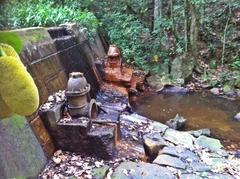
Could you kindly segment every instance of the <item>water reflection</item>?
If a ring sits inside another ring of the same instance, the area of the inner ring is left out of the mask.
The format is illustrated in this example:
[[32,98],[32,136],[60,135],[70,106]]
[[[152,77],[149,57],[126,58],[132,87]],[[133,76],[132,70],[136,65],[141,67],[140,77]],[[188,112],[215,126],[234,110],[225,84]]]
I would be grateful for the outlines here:
[[204,128],[210,128],[214,136],[223,140],[225,143],[230,144],[235,143],[237,146],[240,139],[240,122],[233,121],[233,117],[239,110],[239,101],[232,101],[217,97],[205,92],[200,93],[180,94],[153,94],[145,96],[140,97],[132,103],[130,103],[135,111],[140,114],[146,116],[151,119],[165,123],[169,119],[174,117],[177,113],[184,117],[188,119],[186,127],[186,130],[190,130]]

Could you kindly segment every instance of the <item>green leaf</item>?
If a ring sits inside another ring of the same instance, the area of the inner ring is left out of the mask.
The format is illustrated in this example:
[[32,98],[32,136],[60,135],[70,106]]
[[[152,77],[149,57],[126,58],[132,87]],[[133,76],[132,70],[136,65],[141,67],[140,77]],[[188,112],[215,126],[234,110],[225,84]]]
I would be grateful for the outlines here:
[[21,53],[20,52],[22,49],[23,45],[20,37],[15,33],[11,32],[7,32],[1,31],[0,34],[0,43],[4,43],[10,45],[14,48],[17,53]]

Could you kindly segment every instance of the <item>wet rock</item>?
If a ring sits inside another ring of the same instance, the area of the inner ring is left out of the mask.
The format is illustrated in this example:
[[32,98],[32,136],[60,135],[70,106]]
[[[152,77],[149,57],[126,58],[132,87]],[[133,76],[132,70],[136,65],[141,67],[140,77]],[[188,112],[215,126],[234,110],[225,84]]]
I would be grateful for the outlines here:
[[211,167],[207,165],[204,163],[202,163],[198,161],[194,161],[190,163],[191,170],[194,172],[206,172],[211,170]]
[[200,175],[192,174],[182,174],[180,177],[180,179],[202,179],[202,177],[198,176]]
[[182,87],[174,86],[170,86],[172,87],[166,87],[160,91],[158,92],[165,93],[188,93],[189,91],[189,89]]
[[199,160],[199,157],[194,153],[188,149],[185,148],[181,146],[166,146],[168,147],[164,147],[160,152],[159,150],[159,154],[167,154],[172,156],[181,158],[182,159],[191,161],[195,161]]
[[240,122],[240,112],[238,113],[234,116],[234,118],[235,120]]
[[126,109],[127,105],[120,102],[118,103],[109,103],[105,102],[105,103],[101,105],[102,108],[107,110],[109,110],[107,109],[116,111],[120,112],[124,111]]
[[102,167],[93,169],[92,171],[92,175],[94,179],[102,179],[106,176],[107,172],[108,171],[110,167],[108,166],[104,166]]
[[239,150],[237,151],[236,152],[234,156],[237,158],[240,158],[240,150]]
[[229,156],[228,152],[223,149],[220,149],[215,151],[219,156],[224,157],[228,157]]
[[206,136],[210,136],[211,134],[211,132],[209,128],[206,128],[202,129],[194,131],[188,131],[188,133],[189,133],[195,137],[198,137],[202,135]]
[[236,98],[237,97],[237,93],[234,91],[227,91],[229,92],[225,92],[225,95],[229,98]]
[[228,160],[227,159],[216,157],[218,158],[209,158],[209,165],[211,165],[213,169],[220,169],[220,170],[226,167],[226,166],[228,162]]
[[175,177],[171,172],[171,171],[164,167],[159,166],[155,164],[143,163],[127,162],[123,162],[116,168],[114,173],[113,174],[112,179],[143,179],[141,178],[148,179],[160,178],[169,179],[174,179]]
[[147,123],[147,121],[145,117],[137,115],[138,114],[126,115],[124,114],[120,116],[121,120],[124,120],[132,122],[132,123],[145,124]]
[[196,144],[203,148],[206,148],[212,151],[216,151],[222,148],[223,148],[223,146],[218,139],[210,138],[205,136],[201,136],[196,139]]
[[185,126],[187,119],[184,118],[178,114],[174,117],[176,118],[170,119],[170,120],[166,122],[166,125],[170,127],[171,128],[175,129],[175,130],[183,128]]
[[210,167],[211,165],[211,171],[216,172],[211,174],[213,174],[217,173],[222,174],[226,173],[230,174],[236,178],[240,178],[240,164],[238,159],[231,158],[231,157],[227,159],[225,158],[217,157],[213,157],[209,156],[209,157],[204,159],[204,163],[207,163]]
[[171,129],[167,129],[163,137],[165,139],[170,142],[175,144],[176,145],[180,145],[184,146],[188,148],[193,148],[193,141],[195,140],[193,136],[190,134],[186,132],[182,132]]
[[218,179],[232,179],[235,177],[230,176],[232,175],[226,174],[218,174],[211,172],[204,172],[200,173],[201,178],[205,178]]
[[213,88],[209,91],[215,95],[219,95],[220,93],[220,92],[219,88]]
[[153,163],[163,166],[168,166],[173,167],[179,169],[186,169],[187,165],[186,163],[185,163],[180,159],[176,157],[175,157],[168,155],[162,154],[158,156],[153,162]]
[[213,174],[209,176],[209,178],[214,179],[234,179],[234,177],[228,174]]
[[159,122],[154,122],[150,123],[149,127],[153,129],[155,131],[157,131],[163,134],[165,133],[165,132],[169,127],[166,125]]
[[155,133],[149,134],[143,136],[143,144],[146,155],[150,158],[151,162],[158,154],[159,150],[168,145],[167,143],[160,134],[161,133],[156,132]]

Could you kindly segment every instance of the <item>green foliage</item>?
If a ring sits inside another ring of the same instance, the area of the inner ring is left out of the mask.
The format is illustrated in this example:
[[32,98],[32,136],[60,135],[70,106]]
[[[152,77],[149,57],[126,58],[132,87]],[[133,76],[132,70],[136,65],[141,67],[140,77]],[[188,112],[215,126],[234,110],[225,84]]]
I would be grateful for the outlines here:
[[93,13],[86,10],[81,10],[76,7],[72,6],[65,6],[56,4],[52,1],[42,0],[36,1],[15,1],[5,4],[4,11],[7,21],[9,27],[16,28],[22,27],[43,26],[55,26],[67,22],[76,22],[80,23],[83,27],[87,27],[90,31],[94,33],[98,27],[99,23],[97,19]]
[[8,44],[9,45],[13,47],[17,53],[21,53],[20,52],[23,46],[21,39],[16,33],[10,32],[0,32],[0,43]]
[[[226,31],[226,39],[225,62],[239,54],[239,42],[235,40],[237,30],[232,18],[235,9],[240,7],[239,0],[225,1],[227,0],[187,0],[188,4],[186,9],[184,1],[180,0],[171,1],[161,0],[161,12],[158,18],[154,18],[154,29],[152,26],[153,22],[151,9],[149,5],[153,1],[143,0],[119,0],[115,1],[109,0],[103,0],[99,1],[95,0],[31,0],[27,1],[23,0],[12,0],[0,7],[1,13],[4,15],[0,17],[0,24],[13,28],[35,26],[55,26],[65,22],[79,22],[82,26],[87,27],[91,34],[101,25],[108,34],[111,42],[117,45],[121,48],[124,60],[154,73],[166,73],[174,58],[183,54],[189,47],[189,39],[186,38],[186,28],[189,30],[191,25],[190,23],[185,27],[187,21],[192,19],[191,8],[193,6],[200,21],[199,28],[199,39],[202,48],[208,48],[211,53],[210,59],[214,58],[217,64],[210,64],[214,69],[221,59],[221,52],[223,45],[223,35],[226,23],[230,19],[228,27]],[[237,59],[231,66],[235,69],[240,69],[240,63]],[[154,61],[154,56],[161,57],[158,62]],[[164,61],[169,61],[167,66]]]
[[236,58],[232,64],[229,65],[234,69],[239,70],[240,70],[240,57]]
[[237,78],[238,79],[240,77],[240,73],[237,71],[232,71],[226,70],[222,72],[220,76],[220,80],[219,80],[222,86],[226,85],[233,86],[234,86],[234,84]]
[[217,67],[216,60],[210,60],[210,61],[209,65],[210,69],[216,69]]
[[147,34],[149,33],[148,29],[143,26],[140,21],[133,17],[135,16],[122,14],[117,12],[118,13],[111,13],[111,17],[107,14],[103,16],[103,22],[108,31],[109,36],[111,40],[111,43],[114,43],[121,48],[124,59],[128,62],[131,62],[139,66],[145,65],[145,61],[143,60],[144,56],[148,55],[148,49]]

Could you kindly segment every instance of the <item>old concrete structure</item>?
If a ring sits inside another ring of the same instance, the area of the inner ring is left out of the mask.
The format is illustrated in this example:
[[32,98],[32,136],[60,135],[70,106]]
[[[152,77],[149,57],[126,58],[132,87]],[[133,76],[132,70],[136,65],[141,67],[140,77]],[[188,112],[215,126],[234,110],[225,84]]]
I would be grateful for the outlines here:
[[[24,44],[24,48],[20,55],[22,61],[34,79],[39,89],[41,103],[43,103],[47,100],[48,96],[59,90],[65,89],[67,84],[67,75],[73,71],[80,71],[84,74],[91,86],[91,95],[94,96],[99,87],[99,83],[101,78],[98,74],[94,62],[96,58],[101,58],[105,56],[105,48],[102,44],[102,37],[97,35],[94,41],[90,42],[77,24],[65,24],[60,27],[47,29],[42,27],[14,30],[21,37]],[[10,118],[0,120],[0,141],[1,145],[0,150],[0,178],[34,177],[36,176],[46,163],[47,157],[52,155],[55,150],[54,145],[50,136],[45,128],[41,119],[36,111],[36,113],[29,117],[14,116]]]

